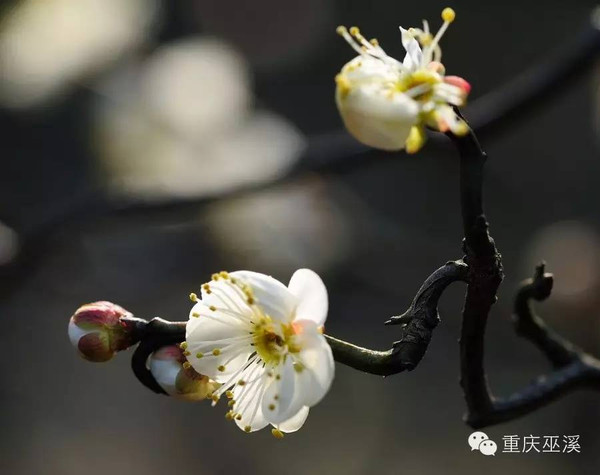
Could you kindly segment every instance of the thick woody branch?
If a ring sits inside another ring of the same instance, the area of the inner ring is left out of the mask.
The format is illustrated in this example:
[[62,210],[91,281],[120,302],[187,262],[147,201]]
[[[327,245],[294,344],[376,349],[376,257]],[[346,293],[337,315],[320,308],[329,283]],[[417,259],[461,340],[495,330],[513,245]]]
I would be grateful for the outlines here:
[[550,374],[541,376],[521,390],[505,398],[494,399],[492,406],[487,412],[471,413],[468,422],[473,427],[478,428],[515,419],[534,411],[567,394],[575,389],[586,388],[600,390],[600,361],[587,354],[554,332],[535,313],[532,306],[532,300],[541,301],[547,298],[550,294],[553,282],[552,275],[544,272],[544,264],[540,264],[536,269],[534,277],[524,282],[518,292],[515,299],[513,320],[517,333],[531,342],[543,352],[555,369]]
[[526,387],[506,398],[495,398],[489,389],[484,364],[484,339],[487,320],[491,307],[496,300],[496,293],[503,277],[501,257],[489,232],[482,204],[482,169],[486,158],[473,132],[465,137],[453,139],[461,158],[461,204],[465,237],[464,246],[466,255],[464,259],[469,268],[460,343],[461,383],[467,405],[466,422],[475,429],[515,419],[534,411],[561,397],[574,389],[583,387],[600,389],[600,361],[588,355],[549,329],[533,310],[531,300],[542,301],[550,295],[553,282],[552,274],[545,274],[544,264],[538,265],[533,279],[524,282],[515,299],[514,314],[515,327],[518,334],[535,344],[547,357],[555,369],[551,374],[539,377]]

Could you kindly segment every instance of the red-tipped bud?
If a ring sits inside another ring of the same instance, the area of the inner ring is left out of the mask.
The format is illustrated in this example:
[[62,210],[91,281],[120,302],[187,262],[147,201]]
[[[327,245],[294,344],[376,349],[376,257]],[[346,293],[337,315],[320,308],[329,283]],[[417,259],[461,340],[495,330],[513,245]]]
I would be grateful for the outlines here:
[[471,85],[464,79],[460,77],[456,76],[445,76],[444,78],[444,82],[451,85],[455,86],[459,88],[467,95],[470,93],[471,89]]
[[171,396],[184,400],[191,401],[196,401],[209,398],[212,394],[220,385],[207,377],[196,372],[189,364],[185,364],[187,360],[183,351],[178,345],[171,345],[161,348],[152,354],[149,361],[152,374],[161,387]]
[[134,343],[133,338],[134,323],[122,321],[120,317],[133,316],[130,312],[111,302],[101,301],[84,305],[77,310],[70,320],[68,328],[69,337],[72,343],[77,349],[80,355],[87,360],[94,362],[104,362],[110,360],[116,352],[127,348]]

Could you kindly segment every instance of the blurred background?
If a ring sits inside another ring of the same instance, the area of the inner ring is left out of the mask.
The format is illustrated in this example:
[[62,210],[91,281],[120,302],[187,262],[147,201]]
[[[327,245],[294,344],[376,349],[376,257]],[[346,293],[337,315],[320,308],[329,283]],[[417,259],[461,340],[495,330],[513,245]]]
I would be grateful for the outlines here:
[[[457,195],[457,160],[453,151],[432,143],[416,156],[361,151],[343,132],[333,99],[333,76],[354,53],[334,32],[337,24],[358,24],[367,35],[376,36],[389,54],[403,57],[398,25],[416,26],[426,17],[437,30],[442,3],[434,1],[253,0],[12,0],[0,6],[0,351],[0,474],[230,474],[237,470],[248,474],[489,473],[592,474],[600,467],[600,395],[579,391],[527,417],[485,430],[502,450],[502,435],[580,435],[581,454],[499,454],[490,458],[469,450],[466,440],[471,431],[461,420],[465,405],[459,385],[458,340],[463,289],[458,283],[446,292],[439,307],[443,320],[422,363],[414,372],[383,379],[337,365],[336,381],[326,399],[312,410],[304,429],[278,442],[266,430],[249,436],[224,420],[224,409],[157,396],[140,385],[129,369],[129,351],[102,365],[89,364],[77,356],[67,337],[67,320],[80,304],[103,299],[117,302],[141,317],[186,320],[190,306],[187,296],[215,271],[248,268],[287,281],[297,267],[311,267],[322,275],[331,293],[328,333],[361,345],[384,349],[399,336],[398,330],[381,325],[390,316],[404,312],[422,281],[444,261],[461,257],[461,229]],[[535,348],[514,336],[510,321],[512,299],[519,282],[532,274],[535,263],[544,258],[556,278],[554,294],[540,311],[553,327],[596,356],[600,355],[600,131],[598,123],[600,74],[593,71],[524,118],[482,138],[487,153],[486,206],[507,274],[488,326],[486,363],[493,392],[505,396],[549,368]],[[442,43],[447,71],[469,79],[475,100],[572,39],[586,24],[594,2],[535,1],[453,1],[458,17]],[[362,166],[321,173],[305,173],[277,185],[267,185],[328,151],[359,152],[367,158]],[[242,187],[255,188],[227,199],[208,199]]]

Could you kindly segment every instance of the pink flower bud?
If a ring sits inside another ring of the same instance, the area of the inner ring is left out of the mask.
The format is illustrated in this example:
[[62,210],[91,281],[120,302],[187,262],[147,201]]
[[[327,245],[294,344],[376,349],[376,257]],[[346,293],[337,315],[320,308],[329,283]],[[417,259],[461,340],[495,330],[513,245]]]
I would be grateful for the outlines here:
[[182,349],[177,345],[172,345],[161,348],[152,354],[149,361],[152,374],[161,387],[171,396],[184,400],[191,401],[196,401],[209,398],[212,394],[220,385],[207,377],[196,372],[187,362],[186,357]]
[[70,319],[68,330],[69,338],[82,357],[93,362],[102,362],[110,360],[116,352],[127,348],[134,343],[133,338],[134,323],[121,321],[121,317],[132,316],[130,312],[115,304],[105,301],[100,301],[81,306]]

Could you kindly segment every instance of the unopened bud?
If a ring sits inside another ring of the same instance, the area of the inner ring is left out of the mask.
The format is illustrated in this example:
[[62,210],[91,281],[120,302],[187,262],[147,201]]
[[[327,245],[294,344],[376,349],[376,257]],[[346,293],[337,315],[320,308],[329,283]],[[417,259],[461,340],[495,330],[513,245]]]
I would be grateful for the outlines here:
[[93,362],[104,362],[110,360],[116,352],[127,348],[134,343],[133,338],[134,323],[121,320],[121,317],[132,316],[130,312],[111,302],[101,301],[84,305],[77,310],[70,320],[68,328],[68,332],[71,342],[77,349],[82,357]]
[[192,367],[183,364],[187,361],[183,351],[179,345],[172,345],[161,348],[152,354],[149,360],[150,366],[150,371],[158,383],[165,391],[169,395],[183,400],[194,401],[210,398],[214,392],[220,385],[207,377],[196,372]]

